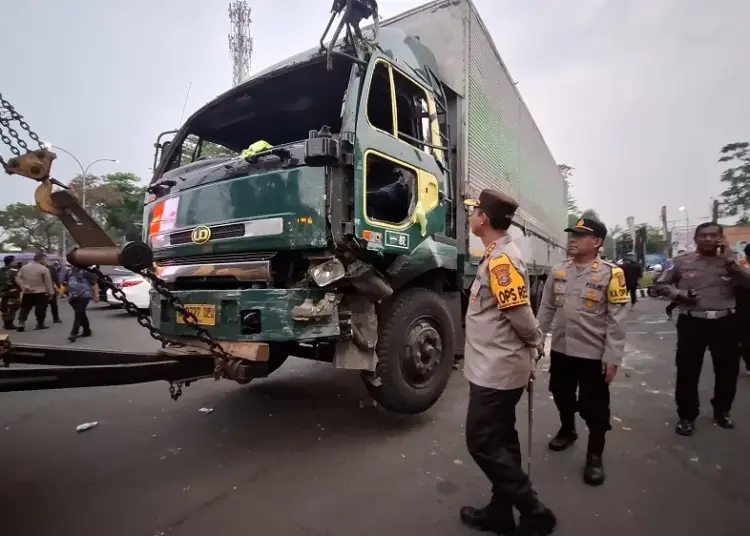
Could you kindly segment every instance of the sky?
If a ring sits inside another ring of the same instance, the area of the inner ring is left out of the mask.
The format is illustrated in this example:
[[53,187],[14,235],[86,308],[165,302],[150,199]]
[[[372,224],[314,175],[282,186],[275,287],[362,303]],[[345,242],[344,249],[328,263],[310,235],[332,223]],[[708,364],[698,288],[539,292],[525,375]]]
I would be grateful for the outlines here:
[[[749,0],[474,0],[479,11],[557,162],[574,166],[573,193],[581,208],[595,208],[610,228],[633,215],[637,221],[657,224],[661,205],[667,205],[669,221],[690,218],[692,224],[709,215],[710,199],[723,191],[718,178],[725,165],[717,163],[719,150],[725,143],[750,140],[750,36],[746,29],[750,6]],[[119,159],[119,163],[101,162],[92,165],[91,174],[128,171],[150,179],[154,140],[160,132],[177,128],[183,119],[231,86],[231,64],[227,40],[229,26],[226,0],[3,0],[0,89],[43,139],[74,153],[84,166],[99,158]],[[247,0],[252,10],[254,47],[251,73],[315,45],[328,19],[331,0]],[[32,202],[34,182],[4,175],[5,187],[0,189],[0,206],[17,201]],[[53,175],[65,182],[81,170],[69,155],[59,152]],[[418,0],[379,0],[381,14],[386,18],[425,2]]]

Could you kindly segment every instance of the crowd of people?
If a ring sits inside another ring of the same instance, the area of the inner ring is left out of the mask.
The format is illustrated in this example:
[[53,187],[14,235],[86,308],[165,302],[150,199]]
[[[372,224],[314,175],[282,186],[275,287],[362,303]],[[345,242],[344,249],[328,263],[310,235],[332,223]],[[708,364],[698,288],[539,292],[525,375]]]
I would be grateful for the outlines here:
[[92,334],[88,317],[86,313],[88,305],[91,301],[97,302],[99,298],[96,277],[90,272],[74,267],[64,270],[58,261],[48,262],[45,254],[37,253],[31,262],[21,265],[12,254],[5,256],[0,271],[0,310],[2,314],[3,329],[8,330],[25,331],[28,318],[33,310],[36,322],[35,329],[40,330],[49,328],[46,322],[49,311],[53,323],[62,323],[59,312],[58,299],[63,296],[67,298],[74,312],[73,321],[68,339],[73,342],[80,337],[88,337]]
[[[475,529],[502,535],[545,536],[557,529],[557,517],[540,499],[521,463],[521,449],[515,425],[515,409],[525,390],[533,392],[536,364],[543,352],[545,337],[551,335],[549,387],[560,417],[560,427],[547,446],[552,452],[569,449],[577,439],[576,414],[580,415],[589,430],[583,474],[584,483],[597,487],[605,482],[603,458],[606,434],[610,429],[610,383],[615,379],[624,357],[627,315],[637,301],[635,290],[643,271],[632,258],[618,266],[598,255],[608,231],[599,221],[583,218],[565,230],[570,235],[569,258],[553,268],[546,281],[536,319],[531,308],[525,265],[508,231],[518,203],[498,191],[484,190],[476,200],[467,200],[471,232],[480,238],[486,248],[471,289],[466,319],[464,370],[470,387],[465,437],[469,452],[492,486],[490,503],[480,508],[468,506],[459,511],[462,522]],[[711,222],[697,226],[694,238],[696,250],[679,256],[656,280],[657,289],[678,307],[676,362],[677,435],[692,436],[699,410],[698,382],[706,349],[710,351],[714,367],[715,385],[711,402],[714,423],[723,430],[735,428],[730,414],[738,382],[741,337],[750,349],[750,336],[740,328],[740,314],[750,314],[750,302],[738,312],[738,296],[745,290],[750,298],[750,270],[740,265],[725,239],[721,225]],[[517,523],[514,510],[520,514]]]

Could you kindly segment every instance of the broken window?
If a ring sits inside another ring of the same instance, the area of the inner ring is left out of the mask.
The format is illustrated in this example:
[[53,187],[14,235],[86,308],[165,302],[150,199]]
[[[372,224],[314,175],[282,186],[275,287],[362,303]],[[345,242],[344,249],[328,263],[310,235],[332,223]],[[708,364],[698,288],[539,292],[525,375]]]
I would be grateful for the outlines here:
[[367,102],[367,116],[372,126],[389,134],[393,134],[394,130],[394,123],[389,72],[389,67],[383,62],[377,62],[374,69]]
[[374,127],[394,136],[394,128],[393,105],[389,71],[392,72],[395,93],[396,115],[395,121],[396,125],[395,135],[401,140],[425,152],[430,152],[430,148],[424,144],[430,144],[432,137],[429,118],[428,95],[425,89],[395,69],[390,68],[385,62],[379,60],[374,69],[367,104],[367,116],[370,122]]
[[365,157],[366,181],[366,215],[371,220],[397,225],[407,221],[412,211],[416,192],[416,175],[413,170],[390,160],[369,152]]

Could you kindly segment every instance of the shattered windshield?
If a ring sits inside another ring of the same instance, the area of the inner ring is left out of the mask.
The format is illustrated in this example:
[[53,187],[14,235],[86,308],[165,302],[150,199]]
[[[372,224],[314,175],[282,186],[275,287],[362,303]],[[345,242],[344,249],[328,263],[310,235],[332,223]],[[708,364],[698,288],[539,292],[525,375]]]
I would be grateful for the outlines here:
[[344,60],[337,60],[332,71],[327,71],[325,62],[317,59],[289,71],[255,83],[250,83],[245,91],[233,92],[212,104],[190,120],[188,134],[181,143],[180,151],[174,154],[167,169],[174,169],[202,160],[237,156],[254,144],[275,147],[297,143],[307,138],[310,130],[318,130],[325,125],[329,126],[332,133],[339,133],[341,126],[342,101],[346,93],[352,64]]

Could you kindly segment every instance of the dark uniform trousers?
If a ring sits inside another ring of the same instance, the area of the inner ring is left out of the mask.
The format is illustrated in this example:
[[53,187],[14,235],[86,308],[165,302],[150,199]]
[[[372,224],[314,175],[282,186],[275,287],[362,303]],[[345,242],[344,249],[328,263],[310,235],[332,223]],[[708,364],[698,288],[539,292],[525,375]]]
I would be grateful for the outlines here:
[[38,325],[42,325],[45,319],[48,302],[48,296],[44,293],[24,293],[22,297],[20,313],[19,314],[19,321],[22,325],[27,320],[28,316],[32,309],[34,310],[36,319]]
[[678,340],[676,356],[677,377],[675,395],[679,418],[694,421],[698,416],[700,411],[698,385],[706,348],[710,350],[715,374],[714,395],[711,402],[715,412],[730,412],[736,393],[740,359],[739,352],[739,338],[736,314],[714,319],[699,318],[680,313],[677,324]]
[[515,427],[516,421],[516,407],[526,388],[500,390],[483,387],[470,383],[470,389],[466,428],[467,445],[469,453],[492,484],[492,498],[490,505],[494,515],[503,516],[512,515],[512,507],[516,507],[522,514],[532,513],[539,503],[537,496],[532,487],[528,475],[523,471],[521,449],[518,434]]
[[560,415],[562,429],[566,432],[575,431],[575,412],[579,413],[589,429],[588,454],[601,456],[604,449],[606,432],[610,430],[610,391],[602,370],[602,361],[575,357],[552,351],[550,355],[550,390]]

